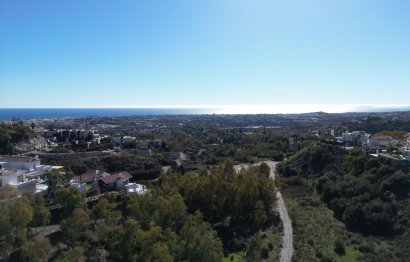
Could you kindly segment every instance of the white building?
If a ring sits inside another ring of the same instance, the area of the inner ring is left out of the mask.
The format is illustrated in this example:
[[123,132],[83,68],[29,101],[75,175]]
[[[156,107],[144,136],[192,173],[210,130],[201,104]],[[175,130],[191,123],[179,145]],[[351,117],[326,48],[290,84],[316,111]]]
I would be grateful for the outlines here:
[[146,186],[144,185],[134,183],[130,183],[126,185],[124,185],[124,189],[126,190],[127,194],[131,194],[136,193],[140,195],[142,195],[146,193],[147,191]]
[[364,145],[369,143],[369,139],[371,135],[366,133],[362,131],[354,131],[350,132],[346,132],[342,133],[341,141],[348,144],[355,145]]
[[134,137],[128,136],[124,136],[122,139],[122,143],[123,147],[126,147],[131,145],[135,142],[136,138]]
[[136,137],[126,136],[122,136],[124,137],[116,136],[118,137],[113,137],[114,143],[115,143],[115,147],[128,147],[132,145],[136,141]]
[[40,181],[41,176],[45,173],[52,171],[53,167],[49,165],[42,165],[38,157],[22,156],[0,156],[1,184],[0,186],[4,186],[8,185],[16,188],[19,194],[26,192],[30,192],[37,193],[41,192],[43,187],[38,187],[37,185]]
[[76,188],[81,191],[81,192],[86,193],[86,183],[82,183],[76,180],[71,180],[70,183],[70,187],[75,188]]
[[38,156],[34,157],[26,156],[0,156],[0,168],[25,170],[28,174],[26,174],[33,177],[36,176],[40,176],[46,172],[50,172],[52,170],[52,166],[48,165],[42,165]]
[[35,180],[29,180],[27,177],[26,171],[17,169],[6,169],[2,168],[1,170],[0,168],[0,187],[9,186],[10,186],[16,189],[19,194],[23,194],[25,192],[36,192],[36,187],[37,181]]

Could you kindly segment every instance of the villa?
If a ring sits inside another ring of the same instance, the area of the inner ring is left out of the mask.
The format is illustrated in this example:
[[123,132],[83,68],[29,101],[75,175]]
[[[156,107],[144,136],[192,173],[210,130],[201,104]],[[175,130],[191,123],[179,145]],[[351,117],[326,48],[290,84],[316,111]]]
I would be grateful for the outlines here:
[[28,179],[26,172],[24,170],[16,169],[6,169],[2,168],[1,170],[0,168],[0,187],[10,186],[11,187],[15,188],[19,194],[22,194],[26,192],[36,192],[36,187],[37,181]]

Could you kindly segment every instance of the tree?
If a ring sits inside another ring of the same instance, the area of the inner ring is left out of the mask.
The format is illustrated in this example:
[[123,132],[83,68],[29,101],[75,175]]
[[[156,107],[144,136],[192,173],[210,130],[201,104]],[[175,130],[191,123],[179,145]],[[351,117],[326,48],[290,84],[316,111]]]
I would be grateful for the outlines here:
[[270,168],[266,163],[262,163],[259,168],[259,174],[264,176],[269,177],[270,175]]
[[255,261],[259,261],[260,259],[261,244],[261,240],[259,235],[254,235],[256,236],[251,237],[249,241],[248,247],[246,251],[245,257],[246,261],[252,262]]
[[146,231],[139,230],[140,239],[139,248],[138,261],[158,261],[169,262],[173,261],[173,256],[170,254],[169,249],[165,241],[163,233],[161,227],[157,226],[153,226],[150,230]]
[[70,216],[74,210],[74,209],[78,208],[85,209],[84,197],[85,197],[83,193],[77,189],[69,187],[70,188],[61,188],[57,190],[56,191],[54,195],[54,204],[58,204],[62,205],[61,212],[61,216],[62,218],[66,218]]
[[255,213],[254,211],[255,217],[255,221],[259,227],[265,224],[267,220],[267,216],[266,214],[264,205],[262,201],[258,200],[255,205]]
[[49,240],[46,238],[42,237],[38,237],[31,240],[29,241],[21,247],[20,252],[21,250],[21,256],[23,261],[27,261],[27,262],[31,261],[35,262],[48,261],[48,254],[51,250],[51,246]]
[[74,248],[66,252],[65,252],[61,255],[54,261],[58,262],[70,262],[74,261],[79,262],[86,262],[86,260],[85,251],[83,247],[78,246]]
[[121,213],[120,211],[116,209],[116,204],[114,203],[110,203],[108,199],[103,197],[104,198],[99,199],[99,200],[93,209],[93,214],[95,222],[96,221],[100,220],[104,220],[104,223],[108,223],[116,221],[114,220],[121,217]]
[[48,172],[44,174],[45,179],[48,186],[48,191],[49,193],[53,192],[60,187],[61,187],[69,185],[69,181],[71,180],[71,175],[68,171],[66,172]]
[[29,202],[26,198],[22,197],[23,198],[17,198],[7,199],[3,200],[0,206],[0,247],[1,255],[3,259],[7,259],[11,252],[25,244],[27,235],[27,227],[32,219],[33,215],[33,210]]
[[341,239],[337,239],[334,243],[334,249],[337,254],[340,255],[340,256],[345,254],[345,248],[344,243]]
[[44,202],[44,198],[41,196],[35,196],[32,194],[25,194],[24,197],[26,197],[30,203],[33,209],[33,218],[30,224],[32,227],[36,227],[45,226],[49,224],[51,215],[49,209],[45,206]]
[[94,248],[90,251],[86,253],[88,253],[87,257],[89,261],[102,262],[107,262],[108,253],[109,252],[102,248]]
[[224,176],[224,179],[228,181],[232,181],[233,180],[234,172],[233,161],[229,159],[229,160],[226,161],[223,172]]
[[65,239],[68,244],[73,247],[88,240],[91,235],[90,227],[91,229],[91,221],[88,214],[82,209],[76,208],[72,213],[72,215],[61,222],[61,228]]
[[202,215],[197,212],[194,216],[190,216],[190,217],[185,224],[181,230],[179,234],[181,241],[181,250],[179,255],[178,253],[178,260],[183,261],[211,261],[220,261],[223,254],[222,244],[215,231],[211,228],[210,224],[202,221]]
[[153,219],[163,228],[170,228],[176,231],[178,231],[185,221],[187,214],[187,208],[182,197],[179,193],[177,193],[172,195],[165,198],[161,197],[158,197],[158,202],[157,209],[162,211],[160,212],[155,212]]

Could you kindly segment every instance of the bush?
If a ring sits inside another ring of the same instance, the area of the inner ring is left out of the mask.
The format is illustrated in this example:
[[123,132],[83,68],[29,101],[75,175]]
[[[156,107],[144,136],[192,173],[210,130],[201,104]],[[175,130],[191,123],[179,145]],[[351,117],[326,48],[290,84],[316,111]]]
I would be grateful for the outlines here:
[[343,240],[337,239],[334,244],[334,250],[339,256],[340,254],[340,256],[345,254],[345,249],[344,242],[342,241]]
[[359,251],[360,251],[364,253],[371,253],[373,252],[373,248],[367,243],[363,243],[358,247]]
[[263,247],[261,250],[260,256],[262,259],[266,259],[269,258],[269,249],[267,247]]
[[320,260],[320,262],[332,262],[334,261],[330,258],[326,256],[323,256]]

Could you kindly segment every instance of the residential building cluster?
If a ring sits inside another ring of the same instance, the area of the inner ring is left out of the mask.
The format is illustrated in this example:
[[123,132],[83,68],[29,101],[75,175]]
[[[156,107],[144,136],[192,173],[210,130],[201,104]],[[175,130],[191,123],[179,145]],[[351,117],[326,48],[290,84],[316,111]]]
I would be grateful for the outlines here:
[[83,142],[87,143],[87,147],[93,146],[97,145],[101,143],[101,137],[97,130],[75,129],[53,129],[49,130],[45,129],[43,133],[43,137],[47,139],[50,146],[58,146],[58,144],[67,143],[73,143],[78,144],[79,142]]
[[26,192],[41,193],[45,188],[41,185],[44,183],[44,179],[43,174],[47,172],[51,172],[53,168],[58,169],[62,167],[53,167],[49,165],[42,165],[38,157],[22,156],[0,156],[0,187],[10,186],[16,189],[19,194]]
[[[9,186],[15,188],[20,195],[26,192],[45,195],[48,191],[48,187],[46,181],[47,179],[44,174],[51,171],[53,174],[64,173],[63,166],[59,166],[43,165],[38,157],[24,156],[0,156],[0,187]],[[133,177],[126,171],[111,174],[97,170],[88,170],[85,174],[76,177],[70,181],[70,186],[79,189],[82,193],[87,193],[87,185],[91,185],[93,183],[97,183],[101,192],[105,192],[117,190],[125,190],[126,193],[133,193],[144,194],[147,190],[145,186],[140,184],[132,183],[129,180]]]
[[350,132],[344,132],[341,137],[337,137],[337,139],[338,141],[350,146],[362,146],[369,143],[369,140],[371,136],[371,134],[369,134],[363,131],[354,131]]
[[97,184],[101,192],[107,192],[117,190],[125,190],[126,193],[134,193],[143,194],[147,191],[145,186],[139,184],[133,183],[129,181],[132,177],[132,175],[125,171],[120,172],[112,174],[103,171],[97,170],[88,170],[87,172],[81,175],[74,178],[70,183],[71,186],[77,188],[82,192],[86,193],[87,185]]
[[[354,131],[352,132],[346,132],[342,133],[342,136],[336,138],[338,141],[344,143],[344,145],[353,146],[361,146],[364,153],[370,153],[375,156],[380,156],[390,158],[396,160],[405,160],[410,161],[410,133],[408,133],[406,140],[404,143],[398,139],[390,135],[373,135],[366,133],[362,131]],[[396,149],[394,155],[387,153],[392,149]]]
[[116,151],[120,151],[121,149],[128,148],[138,148],[138,152],[140,156],[147,157],[153,156],[152,155],[152,149],[163,150],[167,149],[167,143],[161,139],[149,140],[137,140],[136,137],[130,136],[114,136],[113,139],[115,146],[114,150]]

